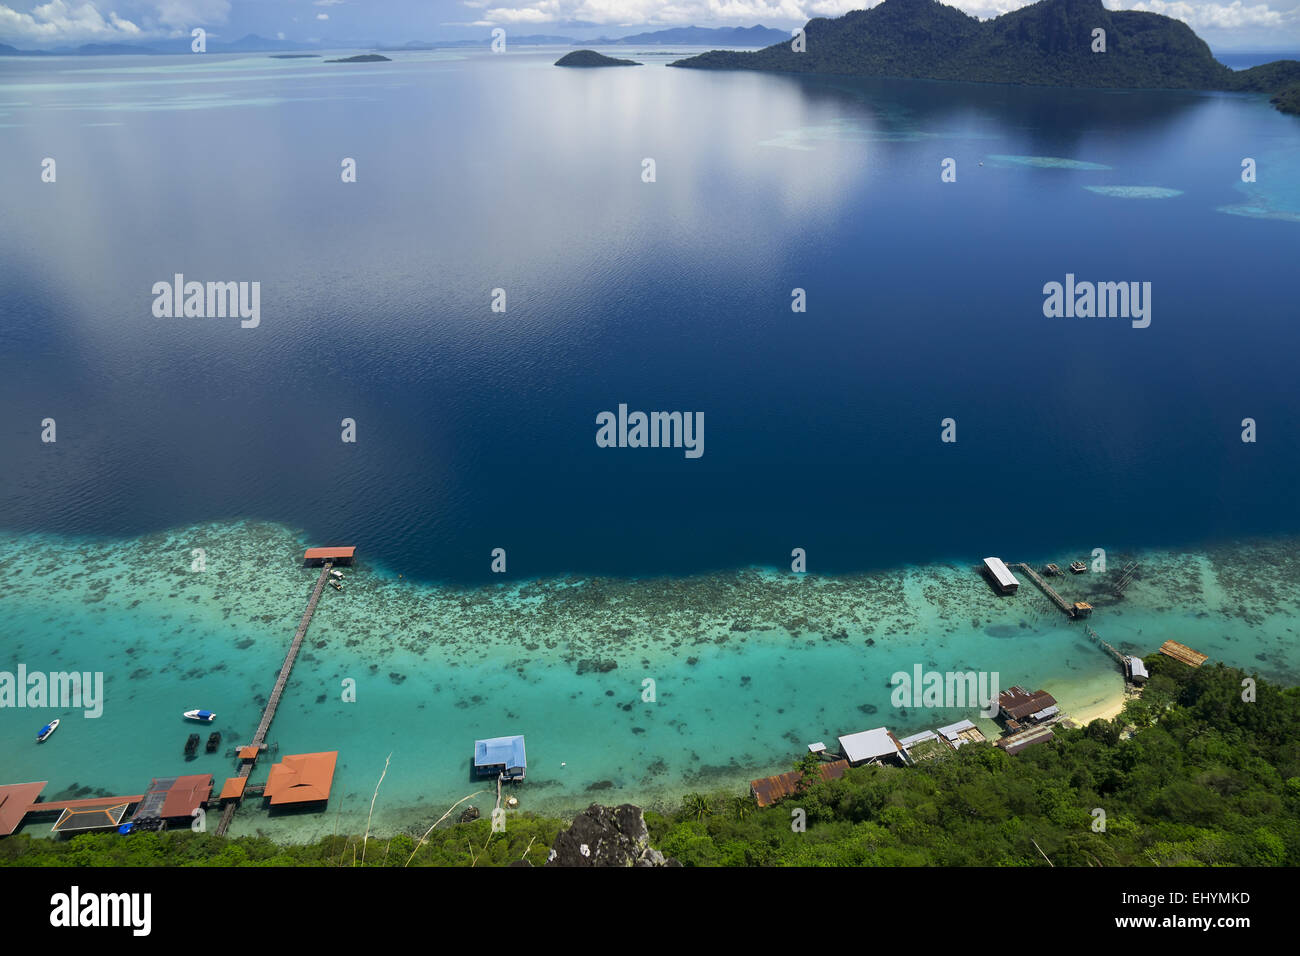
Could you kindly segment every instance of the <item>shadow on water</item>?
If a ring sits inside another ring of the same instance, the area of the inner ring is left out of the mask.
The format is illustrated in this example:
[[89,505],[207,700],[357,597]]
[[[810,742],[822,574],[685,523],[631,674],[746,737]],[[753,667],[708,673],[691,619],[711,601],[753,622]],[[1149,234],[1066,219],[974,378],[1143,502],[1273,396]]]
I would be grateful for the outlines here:
[[761,83],[780,83],[799,93],[809,106],[854,107],[906,128],[943,129],[1021,127],[1031,142],[1056,151],[1080,143],[1096,130],[1154,136],[1206,103],[1214,94],[1196,91],[1145,91],[1101,90],[841,76],[815,76],[769,73],[761,75]]

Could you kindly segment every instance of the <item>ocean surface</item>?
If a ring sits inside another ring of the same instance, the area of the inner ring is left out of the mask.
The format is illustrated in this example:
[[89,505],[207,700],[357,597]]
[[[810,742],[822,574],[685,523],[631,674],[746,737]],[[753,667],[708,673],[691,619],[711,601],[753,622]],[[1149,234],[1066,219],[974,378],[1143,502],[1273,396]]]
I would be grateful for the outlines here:
[[[413,53],[374,65],[245,56],[0,59],[0,556],[5,578],[1,668],[104,670],[109,694],[102,718],[70,718],[44,747],[30,738],[55,713],[0,709],[0,782],[48,778],[48,790],[135,792],[153,775],[233,769],[223,755],[183,761],[181,709],[211,707],[229,744],[251,733],[315,578],[297,565],[306,544],[356,544],[361,561],[342,593],[327,591],[270,737],[290,753],[338,748],[341,766],[329,814],[284,818],[242,811],[234,829],[306,836],[359,825],[389,751],[394,754],[375,815],[389,829],[430,822],[470,789],[468,751],[475,737],[525,732],[531,758],[523,805],[563,813],[600,798],[653,803],[783,770],[806,743],[873,726],[916,731],[968,715],[894,709],[886,685],[893,670],[990,668],[1086,710],[1120,692],[1119,672],[1030,587],[1000,602],[970,569],[985,555],[1064,563],[1106,548],[1112,571],[1066,583],[1100,602],[1093,623],[1107,641],[1147,654],[1169,636],[1278,680],[1299,673],[1291,551],[1300,532],[1300,398],[1295,387],[1295,265],[1300,244],[1300,119],[1276,113],[1262,95],[1045,89],[674,70],[657,54],[633,70],[556,70],[557,49],[513,53]],[[598,447],[597,415],[620,408],[703,414],[704,449]],[[1151,320],[1044,317],[1045,283],[1151,282]],[[155,282],[260,282],[260,320],[154,316]],[[1107,603],[1108,584],[1125,557],[1143,560],[1143,575],[1124,601]],[[790,574],[791,549],[806,549],[809,575]],[[356,704],[339,698],[346,677],[359,682]],[[491,572],[492,549],[506,549],[507,572]],[[356,160],[357,182],[341,182],[343,159]]]

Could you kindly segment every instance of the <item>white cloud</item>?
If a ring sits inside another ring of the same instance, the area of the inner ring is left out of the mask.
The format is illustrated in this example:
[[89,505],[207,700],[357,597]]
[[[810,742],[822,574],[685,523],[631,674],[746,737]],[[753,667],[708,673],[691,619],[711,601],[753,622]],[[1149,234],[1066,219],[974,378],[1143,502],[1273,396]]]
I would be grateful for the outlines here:
[[1113,9],[1129,9],[1160,14],[1184,21],[1195,30],[1208,29],[1228,30],[1247,27],[1282,26],[1293,16],[1270,8],[1268,4],[1262,3],[1248,6],[1239,0],[1226,5],[1213,3],[1196,3],[1179,0],[1168,2],[1164,0],[1138,0],[1134,3],[1106,4]]
[[[187,30],[193,26],[225,22],[230,13],[231,7],[229,0],[153,0],[148,6],[154,7],[157,22],[167,27]],[[96,0],[102,4],[104,0]]]
[[329,15],[326,13],[320,13],[316,15],[316,20],[321,21],[326,21],[330,19]]
[[143,0],[133,5],[140,11],[135,20],[121,16],[104,0],[47,0],[32,7],[31,12],[22,12],[0,2],[0,37],[47,44],[130,40],[187,31],[194,26],[224,23],[230,14],[230,0]]
[[140,27],[112,12],[106,19],[92,3],[84,2],[79,4],[69,3],[64,0],[50,0],[33,8],[30,13],[22,13],[0,3],[0,36],[45,42],[54,41],[125,39],[137,37],[141,32]]
[[[614,26],[695,24],[700,25],[803,21],[816,17],[839,17],[851,11],[873,7],[882,0],[535,0],[517,5],[496,5],[490,0],[459,0],[466,8],[486,7],[477,25],[541,24],[550,22],[579,21]],[[1226,30],[1284,26],[1297,21],[1295,10],[1279,11],[1265,2],[1251,4],[1238,0],[1226,4],[1196,0],[1104,0],[1108,8],[1152,12],[1180,19],[1196,29]],[[1028,5],[1036,0],[947,0],[949,5],[985,20]]]

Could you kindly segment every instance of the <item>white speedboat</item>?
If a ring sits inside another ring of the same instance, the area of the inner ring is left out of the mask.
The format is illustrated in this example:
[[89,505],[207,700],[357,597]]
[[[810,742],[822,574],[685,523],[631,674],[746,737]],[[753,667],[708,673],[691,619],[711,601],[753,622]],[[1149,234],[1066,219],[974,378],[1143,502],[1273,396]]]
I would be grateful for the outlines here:
[[216,714],[212,711],[196,709],[184,712],[183,716],[188,719],[209,723],[215,720]]
[[59,719],[55,719],[41,729],[38,734],[36,739],[38,743],[43,742],[56,731],[60,723]]

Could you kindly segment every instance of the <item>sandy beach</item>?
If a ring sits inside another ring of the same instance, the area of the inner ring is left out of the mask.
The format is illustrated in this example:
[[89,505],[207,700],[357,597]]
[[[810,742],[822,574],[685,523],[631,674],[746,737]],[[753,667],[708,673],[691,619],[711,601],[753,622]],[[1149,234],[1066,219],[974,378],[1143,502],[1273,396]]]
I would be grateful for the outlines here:
[[1085,726],[1092,721],[1099,719],[1108,720],[1113,719],[1121,713],[1128,699],[1122,692],[1116,696],[1090,706],[1069,711],[1069,718],[1080,726]]

